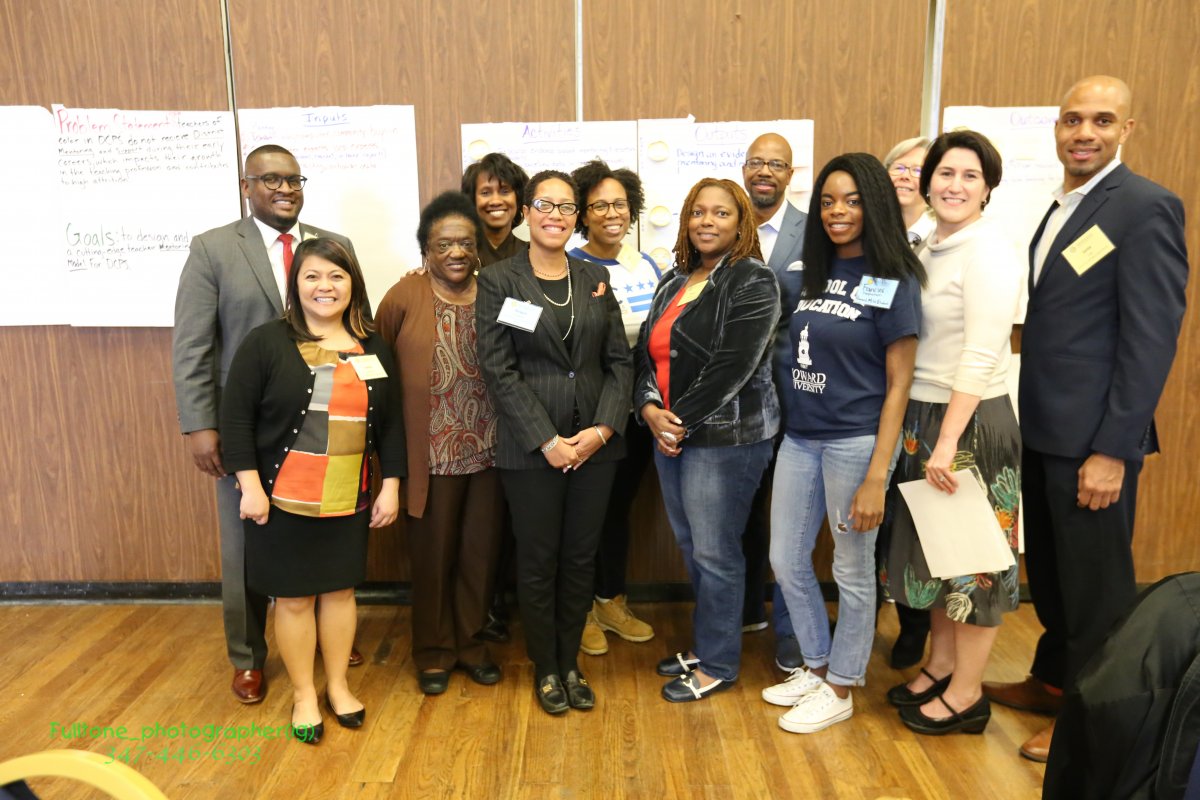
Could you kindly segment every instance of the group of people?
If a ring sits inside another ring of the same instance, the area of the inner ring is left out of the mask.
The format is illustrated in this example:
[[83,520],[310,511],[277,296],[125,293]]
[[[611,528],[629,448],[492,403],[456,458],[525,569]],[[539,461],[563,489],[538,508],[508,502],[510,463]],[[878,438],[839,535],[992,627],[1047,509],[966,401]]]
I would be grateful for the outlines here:
[[[682,206],[673,263],[666,272],[625,240],[645,201],[637,174],[598,162],[529,176],[500,153],[471,166],[460,190],[441,194],[422,210],[417,234],[422,266],[397,281],[373,315],[353,248],[345,238],[298,223],[305,181],[292,154],[271,144],[249,154],[242,186],[252,217],[196,237],[180,281],[175,328],[175,374],[181,421],[199,468],[218,478],[226,632],[240,701],[262,700],[266,597],[276,597],[276,636],[293,688],[292,723],[313,743],[324,733],[312,665],[319,651],[327,677],[325,704],[343,727],[361,727],[366,713],[345,680],[354,656],[354,586],[365,578],[367,530],[398,517],[402,484],[412,553],[413,657],[422,691],[443,693],[455,668],[485,686],[502,678],[487,649],[489,617],[510,525],[519,605],[537,701],[551,715],[597,702],[577,654],[605,652],[604,631],[645,642],[655,634],[624,602],[630,506],[651,459],[695,596],[691,644],[657,664],[667,702],[697,702],[736,684],[744,629],[765,625],[761,576],[768,556],[755,531],[769,515],[778,662],[788,678],[761,691],[787,732],[813,733],[852,716],[852,689],[865,681],[880,602],[889,596],[903,613],[893,666],[923,665],[914,678],[886,692],[904,724],[918,733],[983,732],[992,701],[1047,711],[1134,596],[1130,537],[1138,467],[1156,443],[1152,415],[1171,363],[1182,315],[1187,267],[1179,199],[1119,164],[1118,149],[1133,128],[1130,90],[1116,78],[1082,80],[1066,94],[1055,130],[1065,181],[1032,243],[1018,242],[984,211],[1002,176],[1002,159],[984,135],[968,130],[901,142],[882,162],[865,152],[837,155],[816,175],[807,216],[785,200],[794,169],[787,140],[767,133],[747,148],[742,183],[708,177],[693,186]],[[1018,607],[1018,567],[990,574],[932,575],[899,483],[915,480],[952,495],[963,480],[979,480],[1015,557],[1022,491],[1030,587],[1044,633],[1030,679],[1014,687],[984,684],[984,671],[1003,614]],[[833,533],[838,614],[831,626],[811,557],[824,521]],[[1007,389],[1013,325],[1024,324],[1019,427]],[[528,243],[512,233],[525,220]],[[586,244],[567,251],[574,231]]]

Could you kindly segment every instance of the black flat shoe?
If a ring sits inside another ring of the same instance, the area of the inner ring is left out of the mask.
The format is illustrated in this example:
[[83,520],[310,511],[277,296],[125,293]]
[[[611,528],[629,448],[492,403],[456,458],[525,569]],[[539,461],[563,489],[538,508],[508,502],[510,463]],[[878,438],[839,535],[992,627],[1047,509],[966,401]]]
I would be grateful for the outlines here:
[[693,702],[733,687],[736,682],[717,679],[705,686],[701,686],[699,676],[694,672],[690,672],[669,682],[662,687],[661,693],[664,699],[673,703]]
[[476,634],[476,638],[484,641],[501,643],[510,641],[511,637],[505,621],[493,610],[489,610],[487,619],[482,629]]
[[[315,745],[319,743],[324,733],[324,721],[314,724],[297,725],[293,723],[291,727],[293,737],[300,742],[311,745]],[[294,704],[292,710],[294,714]]]
[[450,673],[446,670],[439,670],[435,672],[426,672],[422,671],[418,673],[418,679],[419,685],[423,693],[427,695],[437,695],[445,692],[448,688]]
[[902,670],[916,665],[924,659],[926,641],[928,636],[928,630],[919,633],[903,632],[897,638],[890,655],[890,665],[893,669]]
[[332,703],[327,692],[326,697],[326,702],[329,709],[334,715],[340,726],[353,729],[360,728],[363,726],[365,719],[365,708],[359,710],[354,712],[343,714],[337,712]]
[[557,715],[565,713],[569,707],[567,695],[559,675],[551,674],[536,682],[535,687],[535,694],[543,710],[548,714]]
[[983,733],[990,718],[990,704],[986,696],[981,697],[974,705],[960,713],[951,707],[942,696],[938,696],[938,700],[951,713],[950,717],[943,719],[932,719],[922,713],[919,706],[909,706],[900,708],[899,713],[902,723],[915,732],[927,735],[942,735],[955,732],[978,734]]
[[920,692],[914,692],[909,689],[907,683],[903,683],[889,689],[886,696],[891,704],[899,708],[922,705],[935,697],[940,696],[949,685],[952,675],[948,675],[938,680],[930,673],[922,667],[921,673],[927,676],[933,683],[930,687]]
[[663,659],[659,662],[656,668],[657,674],[666,677],[676,677],[681,676],[689,672],[700,663],[698,658],[687,658],[687,654],[681,652]]
[[472,665],[460,663],[459,666],[465,672],[471,680],[480,685],[493,685],[497,683],[501,680],[502,675],[500,667],[493,663],[486,663],[479,665]]
[[570,707],[580,710],[591,710],[595,705],[595,694],[588,684],[586,678],[577,670],[571,670],[566,673],[564,680],[567,698]]

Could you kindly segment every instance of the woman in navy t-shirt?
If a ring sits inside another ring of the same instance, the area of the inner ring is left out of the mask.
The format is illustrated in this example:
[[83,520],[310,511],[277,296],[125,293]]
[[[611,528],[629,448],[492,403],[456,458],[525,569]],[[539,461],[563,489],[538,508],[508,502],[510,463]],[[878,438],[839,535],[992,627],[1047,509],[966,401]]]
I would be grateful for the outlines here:
[[[771,563],[789,609],[806,663],[782,683],[762,690],[765,701],[793,707],[779,719],[780,728],[809,734],[852,716],[850,687],[863,682],[874,636],[875,598],[874,551],[888,480],[898,450],[900,430],[913,373],[921,312],[920,293],[925,271],[909,247],[895,191],[882,164],[870,154],[852,153],[833,158],[816,179],[805,238],[805,271],[801,298],[790,318],[790,332],[794,356],[786,392],[785,436],[779,450],[773,485]],[[838,626],[832,638],[822,595],[813,567],[812,554],[822,520],[827,516],[835,540],[833,571],[839,590]]]

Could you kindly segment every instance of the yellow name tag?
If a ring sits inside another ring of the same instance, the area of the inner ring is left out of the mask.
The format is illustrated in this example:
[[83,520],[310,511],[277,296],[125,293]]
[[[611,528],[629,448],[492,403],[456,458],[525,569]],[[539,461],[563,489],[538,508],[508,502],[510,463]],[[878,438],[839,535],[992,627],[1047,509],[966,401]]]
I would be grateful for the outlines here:
[[1064,250],[1063,255],[1074,270],[1081,276],[1101,259],[1116,248],[1097,224],[1093,226],[1083,234]]
[[702,291],[709,281],[705,280],[688,287],[684,292],[677,304],[679,306],[685,305],[695,299]]

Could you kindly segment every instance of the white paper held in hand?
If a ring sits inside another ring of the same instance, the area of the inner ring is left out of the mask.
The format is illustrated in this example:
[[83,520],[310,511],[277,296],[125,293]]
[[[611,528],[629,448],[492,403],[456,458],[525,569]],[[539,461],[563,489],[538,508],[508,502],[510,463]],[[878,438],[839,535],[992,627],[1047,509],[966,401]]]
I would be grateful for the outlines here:
[[935,488],[923,479],[900,483],[898,487],[911,513],[931,576],[941,578],[1004,571],[1015,564],[1012,552],[983,486],[970,469],[954,472],[959,486],[952,496]]

